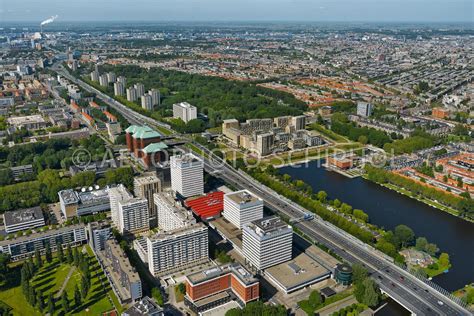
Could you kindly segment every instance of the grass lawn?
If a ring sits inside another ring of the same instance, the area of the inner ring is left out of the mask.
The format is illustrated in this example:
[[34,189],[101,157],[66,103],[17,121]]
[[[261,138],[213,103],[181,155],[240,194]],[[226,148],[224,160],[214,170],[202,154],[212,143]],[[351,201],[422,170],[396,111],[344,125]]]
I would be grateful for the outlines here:
[[184,299],[184,294],[179,290],[178,286],[175,286],[174,289],[175,294],[176,302],[182,302]]
[[314,130],[318,132],[332,140],[337,142],[341,142],[345,143],[350,142],[346,138],[330,130],[329,130],[322,126],[316,123],[315,123],[310,126],[311,131],[312,130]]
[[[102,312],[112,310],[115,306],[109,301],[109,296],[116,302],[119,309],[121,308],[120,304],[111,289],[95,257],[91,256],[88,248],[90,262],[89,266],[91,273],[91,288],[86,298],[80,306],[74,306],[73,298],[74,296],[74,289],[76,284],[80,287],[82,273],[75,267],[73,272],[65,287],[66,292],[70,301],[71,309],[70,314],[85,315],[100,315]],[[52,293],[54,297],[61,288],[68,274],[73,267],[69,264],[59,262],[55,257],[50,264],[46,263],[36,274],[31,283],[37,291],[41,291],[46,303],[49,294]],[[0,301],[2,301],[11,307],[13,315],[43,315],[28,304],[21,290],[20,277],[21,265],[14,265],[8,275],[6,284],[0,288]],[[61,305],[60,300],[56,300],[56,315],[62,314]],[[102,277],[105,287],[101,284],[100,277]]]

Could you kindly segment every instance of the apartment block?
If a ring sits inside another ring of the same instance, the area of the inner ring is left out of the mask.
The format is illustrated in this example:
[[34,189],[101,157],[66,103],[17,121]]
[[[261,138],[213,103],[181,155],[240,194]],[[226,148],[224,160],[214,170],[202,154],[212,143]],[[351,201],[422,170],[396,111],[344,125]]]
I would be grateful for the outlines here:
[[173,191],[185,198],[193,196],[202,195],[204,190],[203,161],[192,154],[177,155],[170,157],[171,185]]
[[197,118],[197,107],[193,106],[186,102],[182,102],[173,105],[173,117],[182,119],[185,123],[189,122],[189,121]]

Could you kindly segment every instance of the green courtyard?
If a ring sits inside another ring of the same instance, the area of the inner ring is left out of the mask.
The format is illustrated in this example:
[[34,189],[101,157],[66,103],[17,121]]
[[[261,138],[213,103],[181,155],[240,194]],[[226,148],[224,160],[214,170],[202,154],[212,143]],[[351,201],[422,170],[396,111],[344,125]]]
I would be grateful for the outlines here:
[[[119,303],[108,282],[97,260],[93,255],[89,246],[79,248],[85,250],[89,261],[89,269],[91,273],[91,286],[86,298],[82,300],[81,305],[76,306],[74,302],[74,290],[76,285],[80,288],[82,274],[80,270],[71,264],[65,263],[61,263],[55,255],[51,263],[45,262],[32,279],[31,284],[38,293],[42,293],[46,306],[48,302],[48,297],[51,293],[55,299],[55,315],[64,315],[61,304],[61,289],[67,293],[70,303],[71,308],[67,314],[82,315],[99,315],[103,312],[113,310],[117,305],[117,309],[121,310]],[[47,313],[47,309],[41,312],[36,308],[30,305],[23,294],[20,282],[21,278],[20,273],[22,267],[22,263],[15,263],[10,266],[10,271],[7,275],[7,280],[0,288],[0,301],[9,306],[13,315],[42,315]]]

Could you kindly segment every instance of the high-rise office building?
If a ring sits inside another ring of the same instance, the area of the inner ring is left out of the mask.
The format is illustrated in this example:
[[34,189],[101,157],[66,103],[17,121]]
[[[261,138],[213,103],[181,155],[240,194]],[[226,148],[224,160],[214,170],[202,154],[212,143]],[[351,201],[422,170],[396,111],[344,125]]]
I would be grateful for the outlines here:
[[187,227],[175,230],[166,232],[160,232],[154,236],[147,238],[148,267],[152,275],[156,276],[173,271],[181,270],[184,268],[199,264],[208,260],[208,230],[206,226],[200,223]]
[[239,191],[225,194],[224,197],[224,205],[223,216],[231,223],[237,228],[242,229],[243,225],[247,224],[255,220],[263,219],[263,209],[264,205],[263,200],[254,195],[246,190]]
[[204,191],[203,166],[203,161],[192,154],[188,153],[189,154],[171,156],[170,160],[171,182],[172,190],[183,197],[188,197],[202,195]]
[[157,220],[158,226],[161,230],[166,231],[170,231],[185,227],[193,226],[196,222],[196,221],[191,211],[183,208],[175,201],[169,193],[156,193],[153,198],[157,212]]
[[151,111],[153,110],[153,106],[152,97],[151,95],[146,94],[141,96],[141,105],[143,109]]
[[186,102],[182,102],[173,105],[173,117],[182,119],[185,123],[189,122],[189,121],[197,118],[197,107],[193,106]]
[[359,101],[357,104],[357,115],[365,117],[369,117],[372,113],[373,107],[371,103],[363,102]]
[[135,88],[131,87],[126,89],[127,100],[131,102],[135,102],[137,99],[137,92]]
[[105,87],[108,86],[109,83],[108,78],[106,74],[103,74],[99,76],[99,83],[100,85]]
[[124,94],[124,84],[118,81],[114,83],[114,95],[117,96],[123,96]]
[[157,209],[154,201],[153,194],[161,192],[161,182],[155,173],[149,173],[139,177],[134,177],[134,192],[135,196],[144,199],[148,200],[148,208],[150,220],[156,219]]
[[136,83],[134,86],[135,90],[136,88],[137,93],[137,97],[140,97],[144,95],[145,94],[145,90],[144,85],[140,83]]
[[278,217],[274,216],[257,220],[243,226],[242,248],[245,259],[252,267],[259,271],[278,264],[291,260],[292,256],[292,241],[293,233],[292,228]]
[[161,97],[160,92],[158,89],[152,89],[149,92],[149,94],[152,98],[153,107],[154,106],[160,105],[160,101]]

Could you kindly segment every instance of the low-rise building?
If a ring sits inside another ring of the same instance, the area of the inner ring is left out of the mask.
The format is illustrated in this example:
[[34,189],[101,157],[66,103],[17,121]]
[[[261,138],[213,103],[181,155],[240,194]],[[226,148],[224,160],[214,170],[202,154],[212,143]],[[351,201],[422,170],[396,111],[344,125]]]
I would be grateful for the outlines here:
[[16,130],[24,129],[29,130],[35,130],[42,129],[46,127],[48,123],[46,121],[41,115],[38,114],[36,115],[25,116],[9,117],[6,122]]
[[4,220],[5,232],[8,234],[23,230],[31,229],[36,227],[40,227],[45,225],[45,220],[40,206],[36,207],[14,211],[8,211],[3,214]]
[[151,298],[145,296],[134,304],[129,308],[122,313],[121,316],[163,316],[164,312],[162,308]]
[[97,185],[95,188],[89,187],[88,189],[84,188],[78,192],[71,189],[62,190],[58,192],[61,211],[65,218],[70,218],[76,216],[88,215],[106,211],[110,209],[109,192],[109,188],[99,189]]
[[185,305],[196,313],[200,313],[204,311],[229,302],[234,295],[241,307],[249,302],[258,300],[260,296],[259,285],[259,281],[249,272],[245,268],[239,264],[228,264],[221,266],[217,266],[207,270],[191,274],[186,276],[186,288]]

